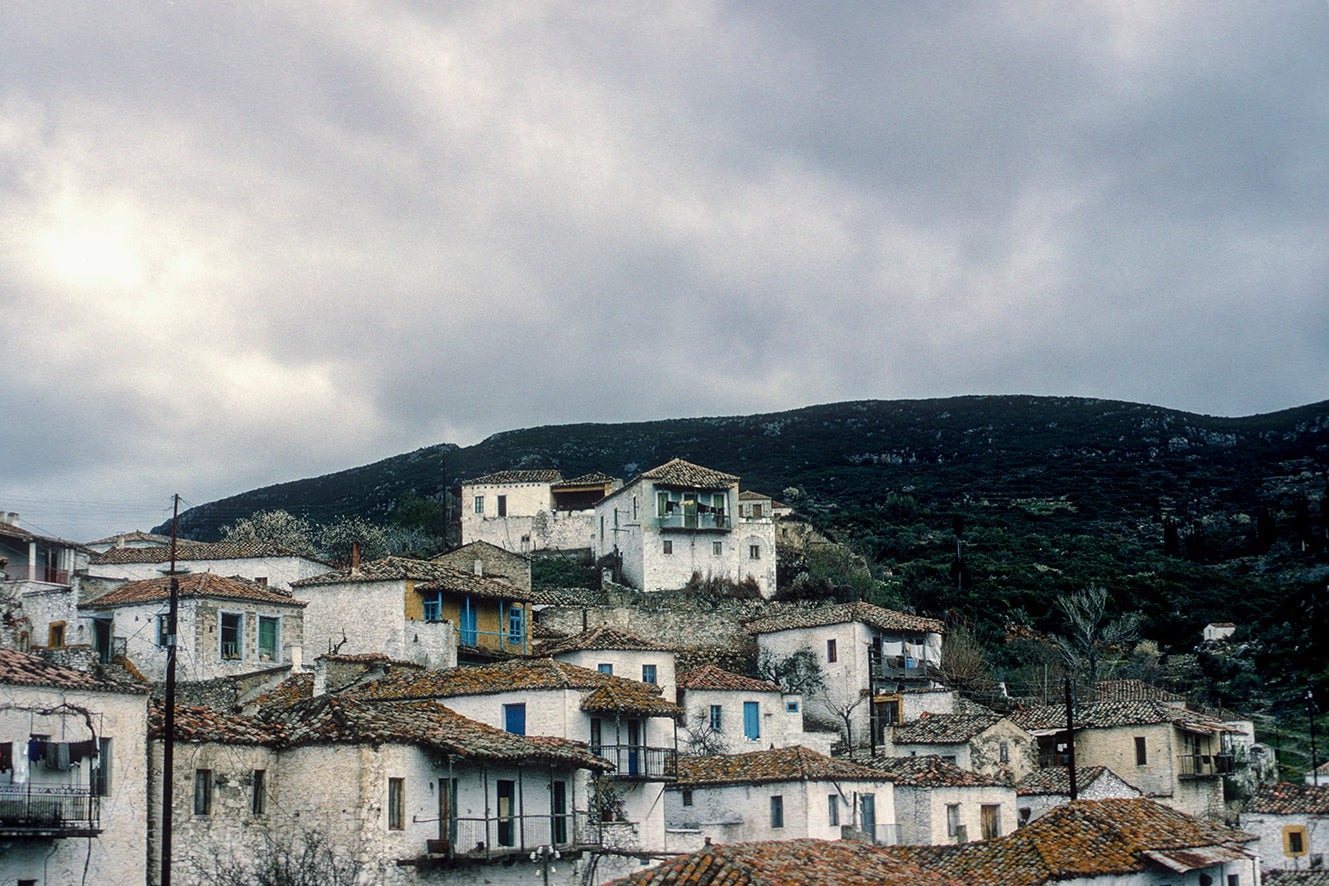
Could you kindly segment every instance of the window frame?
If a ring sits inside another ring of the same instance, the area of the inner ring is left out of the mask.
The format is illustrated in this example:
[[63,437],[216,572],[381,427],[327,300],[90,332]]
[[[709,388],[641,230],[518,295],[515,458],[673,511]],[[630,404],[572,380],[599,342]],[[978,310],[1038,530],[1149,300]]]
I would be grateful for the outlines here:
[[473,514],[483,516],[485,512],[484,509],[484,495],[475,495],[473,498]]
[[204,768],[195,768],[194,785],[193,815],[197,817],[211,816],[213,806],[213,770]]
[[828,794],[828,826],[833,827],[840,827],[839,802],[839,796],[835,793]]
[[642,665],[642,682],[651,685],[658,685],[658,668],[656,664],[647,663]]
[[[256,624],[256,650],[259,661],[263,661],[265,653],[270,656],[268,660],[279,664],[282,660],[282,620],[280,615],[268,615],[258,614]],[[271,625],[272,645],[270,652],[265,651],[264,638],[264,625]]]
[[709,726],[711,731],[716,732],[722,731],[723,723],[723,706],[720,704],[710,704]]
[[1148,765],[1147,741],[1145,736],[1134,736],[1135,756],[1135,762],[1137,766],[1144,766]]
[[405,830],[405,811],[404,778],[400,777],[389,777],[387,787],[387,800],[386,809],[388,830]]
[[507,617],[507,641],[511,644],[522,644],[525,631],[525,611],[519,603],[511,603],[508,608]]
[[761,737],[761,713],[759,701],[743,701],[743,723],[744,737],[751,741],[759,741]]
[[526,717],[527,711],[525,702],[509,703],[502,705],[503,717],[503,730],[510,734],[522,736],[526,735]]
[[[244,634],[245,614],[242,612],[218,610],[218,655],[220,661],[244,661]],[[227,629],[226,625],[228,617],[235,619],[235,626],[234,655],[226,655],[227,644],[226,637]]]
[[770,801],[770,826],[772,830],[784,829],[784,820],[783,795],[771,795],[769,799]]
[[829,638],[826,642],[826,657],[828,663],[836,663],[838,660],[838,655],[837,642],[836,638]]
[[252,786],[250,808],[250,815],[260,817],[267,815],[267,802],[266,769],[254,769],[252,773]]

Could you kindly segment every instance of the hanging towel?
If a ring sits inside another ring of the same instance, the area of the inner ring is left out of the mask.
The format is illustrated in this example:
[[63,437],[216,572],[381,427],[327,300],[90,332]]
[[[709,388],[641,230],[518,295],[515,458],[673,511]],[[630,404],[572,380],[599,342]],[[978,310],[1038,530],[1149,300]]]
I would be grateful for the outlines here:
[[60,742],[48,742],[45,747],[45,765],[48,770],[65,771],[70,768],[70,747],[68,743]]
[[31,762],[37,762],[43,760],[45,752],[45,743],[42,739],[29,739],[27,751],[28,760]]

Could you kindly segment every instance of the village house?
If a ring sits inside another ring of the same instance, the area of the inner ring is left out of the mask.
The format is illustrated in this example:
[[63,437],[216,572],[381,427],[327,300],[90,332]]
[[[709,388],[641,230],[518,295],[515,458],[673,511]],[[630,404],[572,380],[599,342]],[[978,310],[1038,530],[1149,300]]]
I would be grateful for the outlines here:
[[614,765],[614,771],[596,780],[597,808],[606,820],[614,845],[645,851],[665,851],[664,786],[676,779],[677,742],[675,728],[682,711],[676,704],[661,697],[660,687],[551,659],[531,659],[416,673],[400,671],[341,694],[362,700],[437,700],[461,715],[518,735],[559,737],[587,742],[592,751]]
[[[1053,808],[1071,802],[1070,773],[1068,767],[1054,766],[1035,770],[1015,784],[1019,806],[1019,819],[1022,826],[1041,817]],[[1130,799],[1142,796],[1141,792],[1102,766],[1076,767],[1076,799]]]
[[1259,838],[1259,852],[1264,870],[1326,871],[1329,858],[1329,787],[1290,783],[1263,785],[1239,815],[1239,827]]
[[[203,572],[178,576],[177,673],[180,680],[209,680],[299,663],[303,641],[303,613],[307,605],[284,592],[244,579]],[[80,615],[92,621],[95,637],[108,637],[116,656],[148,681],[163,682],[167,671],[170,577],[161,576],[127,583],[80,606]]]
[[81,883],[144,883],[144,854],[147,838],[146,746],[147,686],[109,681],[17,650],[0,648],[0,866],[6,882],[47,886]]
[[571,637],[549,639],[537,645],[536,654],[602,673],[624,677],[658,687],[663,698],[670,699],[676,698],[675,658],[673,649],[665,645],[642,639],[606,626],[601,626]]
[[777,519],[792,514],[792,508],[773,500],[770,496],[749,490],[743,490],[738,497],[739,504],[738,511],[741,520],[765,520]]
[[1012,785],[1038,768],[1038,745],[1033,736],[1006,718],[994,712],[958,714],[926,714],[912,722],[892,727],[879,751],[882,755],[899,757],[932,755],[955,764],[962,769],[978,772]]
[[463,545],[483,541],[512,552],[525,553],[546,550],[578,550],[591,548],[594,522],[593,505],[619,486],[621,481],[597,472],[566,480],[555,470],[508,470],[465,481],[461,486],[461,528]]
[[[329,572],[332,567],[327,563],[309,556],[294,554],[272,545],[237,542],[202,543],[198,542],[179,542],[175,547],[174,558],[177,572],[211,572],[215,574],[238,576],[281,591],[289,590],[294,582]],[[91,576],[122,581],[136,581],[156,578],[169,571],[172,558],[171,546],[135,546],[127,544],[114,546],[92,557],[88,569]]]
[[776,559],[774,525],[770,520],[734,520],[738,504],[738,477],[676,459],[641,474],[595,504],[594,557],[614,555],[620,558],[623,579],[630,585],[647,592],[682,588],[695,578],[742,582],[751,580],[763,597],[770,597],[776,589]]
[[169,546],[172,540],[170,536],[136,530],[120,533],[90,542],[85,542],[84,546],[93,554],[101,554],[112,548],[164,548]]
[[[589,774],[611,768],[582,744],[549,738],[526,738],[467,719],[434,702],[370,703],[333,695],[323,695],[274,709],[270,718],[248,719],[199,708],[177,707],[172,816],[173,825],[172,882],[206,886],[229,874],[262,870],[289,850],[298,857],[310,838],[332,853],[303,858],[311,877],[327,876],[329,866],[357,870],[357,881],[384,884],[446,883],[451,884],[528,883],[542,874],[530,853],[544,848],[568,856],[568,863],[601,844],[601,825],[589,813]],[[161,862],[161,809],[164,707],[154,707],[149,884],[157,883]]]
[[805,719],[820,715],[814,722],[848,733],[844,738],[851,747],[865,747],[883,739],[885,726],[901,722],[905,697],[911,690],[939,691],[938,675],[944,626],[941,621],[887,610],[864,601],[809,609],[792,609],[746,622],[746,630],[755,635],[761,654],[777,660],[786,659],[805,648],[813,652],[824,676],[825,690],[806,701]]
[[[1222,777],[1233,770],[1233,760],[1224,738],[1235,730],[1219,720],[1169,704],[1151,701],[1095,702],[1077,707],[1074,737],[1076,766],[1104,766],[1148,797],[1191,815],[1202,817],[1220,817],[1224,809]],[[1027,708],[1013,713],[1011,719],[1039,740],[1041,766],[1065,765],[1066,707],[1053,705]]]
[[527,555],[510,551],[485,541],[475,541],[430,558],[432,562],[440,563],[502,582],[524,591],[531,591],[531,559]]
[[435,668],[452,667],[460,660],[478,661],[529,653],[529,591],[442,563],[390,556],[298,581],[291,587],[295,597],[308,602],[304,626],[306,647],[312,656],[328,651],[349,654],[377,653]]
[[813,752],[801,745],[735,754],[679,757],[677,781],[666,790],[666,817],[674,843],[709,841],[724,843],[812,838],[837,840],[847,833],[871,842],[886,844],[897,842],[891,781],[875,770]]
[[819,753],[828,754],[836,737],[833,733],[804,733],[802,694],[784,692],[774,683],[732,673],[710,663],[688,671],[678,677],[679,703],[686,712],[687,746],[695,752],[722,753],[737,753],[769,747],[780,748],[802,744]]
[[1010,832],[1017,826],[1016,792],[1012,785],[979,773],[962,769],[951,762],[935,756],[913,756],[909,757],[875,757],[861,762],[892,782],[899,843],[944,845],[994,839]]
[[13,512],[0,515],[0,595],[5,612],[0,625],[0,638],[6,645],[22,650],[39,648],[58,649],[70,646],[90,646],[95,640],[77,620],[77,609],[91,552],[75,542],[37,535],[19,527],[19,516]]

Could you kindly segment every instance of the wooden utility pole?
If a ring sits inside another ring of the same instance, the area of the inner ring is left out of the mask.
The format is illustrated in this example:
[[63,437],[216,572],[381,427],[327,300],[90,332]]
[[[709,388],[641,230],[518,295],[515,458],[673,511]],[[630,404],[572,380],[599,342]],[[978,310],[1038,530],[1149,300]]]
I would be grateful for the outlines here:
[[168,653],[165,698],[164,746],[162,784],[161,867],[160,886],[171,886],[173,778],[175,709],[175,692],[177,657],[178,581],[176,573],[177,533],[179,497],[176,493],[174,500],[170,550],[169,589],[169,604],[167,630],[167,643]]
[[1074,739],[1074,688],[1071,676],[1065,676],[1066,731],[1069,789],[1070,800],[1075,801],[1078,796],[1076,774],[1076,765]]

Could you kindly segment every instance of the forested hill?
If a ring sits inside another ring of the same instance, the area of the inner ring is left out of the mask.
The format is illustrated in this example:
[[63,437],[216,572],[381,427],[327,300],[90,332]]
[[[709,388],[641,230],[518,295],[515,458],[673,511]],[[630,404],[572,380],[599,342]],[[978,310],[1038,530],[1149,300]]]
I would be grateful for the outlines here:
[[1090,399],[1019,396],[974,396],[932,400],[845,402],[770,414],[615,424],[579,424],[506,431],[467,448],[443,443],[340,472],[258,489],[189,509],[179,518],[184,537],[213,540],[225,523],[256,510],[280,508],[321,522],[348,515],[383,522],[404,492],[433,498],[460,481],[500,469],[557,468],[566,478],[598,470],[626,479],[676,456],[741,476],[741,486],[784,498],[810,516],[822,518],[876,508],[892,496],[906,495],[924,509],[1039,501],[1044,508],[1071,507],[1080,521],[1105,521],[1128,532],[1172,515],[1183,523],[1236,509],[1253,516],[1263,502],[1281,506],[1298,494],[1318,501],[1325,491],[1324,472],[1329,462],[1329,402],[1246,418],[1211,417],[1137,404]]

